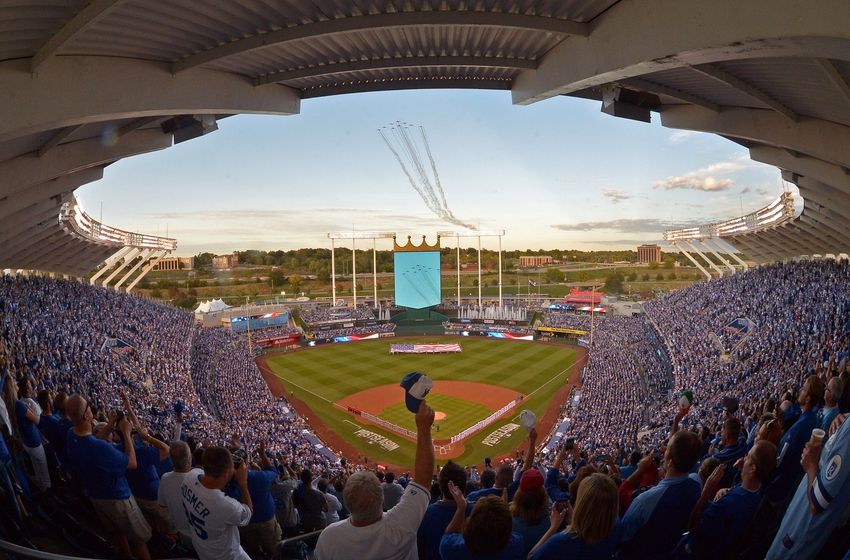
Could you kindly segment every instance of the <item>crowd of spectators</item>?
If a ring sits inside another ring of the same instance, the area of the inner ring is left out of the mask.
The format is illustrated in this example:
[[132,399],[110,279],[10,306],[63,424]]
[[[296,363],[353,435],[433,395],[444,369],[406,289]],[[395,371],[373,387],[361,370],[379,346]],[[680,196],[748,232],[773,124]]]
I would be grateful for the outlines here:
[[365,335],[379,333],[389,333],[394,332],[396,325],[391,322],[386,322],[368,326],[359,326],[343,328],[336,328],[317,330],[309,333],[308,338],[319,339],[330,339],[340,337],[358,335]]
[[501,332],[524,333],[532,333],[533,329],[526,325],[504,325],[477,323],[461,323],[446,321],[441,324],[445,330],[453,333],[466,331],[483,332]]
[[[252,329],[250,334],[252,339],[255,340],[269,339],[282,336],[301,332],[300,328],[290,325],[278,325],[259,329]],[[247,338],[248,334],[247,331],[240,334]]]
[[560,328],[564,328],[587,331],[591,331],[591,322],[593,321],[594,329],[600,328],[606,319],[606,315],[597,313],[591,318],[591,314],[581,314],[569,311],[564,311],[548,310],[543,313],[539,321],[537,326]]
[[[81,492],[119,555],[140,557],[196,554],[200,558],[301,557],[309,546],[319,560],[339,558],[547,559],[552,558],[842,558],[850,548],[850,470],[843,468],[850,447],[850,266],[823,260],[770,266],[673,292],[646,304],[648,317],[607,317],[597,326],[581,376],[580,396],[567,402],[568,436],[540,454],[535,429],[530,429],[525,454],[479,473],[449,463],[436,470],[431,435],[434,413],[425,400],[418,408],[416,456],[410,472],[389,474],[330,457],[287,403],[271,396],[244,338],[223,328],[198,329],[186,314],[134,297],[69,282],[39,278],[1,278],[0,287],[2,389],[0,471],[4,522],[13,510],[22,525],[53,506],[76,507]],[[713,342],[726,324],[742,316],[755,325],[736,348],[723,351]],[[326,528],[320,535],[287,547],[280,543],[284,536]],[[129,344],[114,352],[104,341],[117,338]],[[66,501],[58,489],[68,490],[77,501]]]
[[359,306],[355,308],[345,307],[334,307],[318,306],[311,308],[303,308],[300,313],[303,321],[309,325],[314,325],[339,321],[374,320],[375,318],[374,311],[371,307]]

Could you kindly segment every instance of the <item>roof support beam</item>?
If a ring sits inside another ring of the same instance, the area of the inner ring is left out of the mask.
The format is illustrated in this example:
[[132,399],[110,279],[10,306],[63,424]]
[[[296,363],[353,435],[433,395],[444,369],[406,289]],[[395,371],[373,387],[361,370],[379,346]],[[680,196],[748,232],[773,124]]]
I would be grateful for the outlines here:
[[784,247],[792,257],[796,257],[813,254],[820,251],[816,250],[820,244],[806,233],[799,230],[779,226],[769,231],[771,235],[778,239],[780,244]]
[[444,10],[385,13],[339,18],[300,25],[238,39],[189,56],[174,63],[171,69],[175,74],[228,57],[290,42],[339,34],[391,28],[428,26],[475,26],[538,31],[564,35],[587,36],[591,27],[587,24],[548,17],[499,12]]
[[58,230],[55,226],[45,224],[22,230],[19,234],[11,236],[3,240],[3,246],[0,250],[0,264],[4,264],[7,259],[11,259],[17,256],[20,252],[25,251],[29,248],[35,246],[51,235],[56,234]]
[[634,88],[651,93],[667,96],[708,109],[714,112],[720,112],[721,106],[702,97],[651,81],[640,78],[632,78],[623,82],[623,85],[628,88]]
[[112,268],[121,260],[131,252],[133,248],[129,246],[125,246],[114,253],[103,262],[103,266],[93,275],[89,281],[91,285],[95,285],[96,281],[103,275]]
[[843,95],[848,102],[850,102],[850,84],[845,80],[831,60],[822,58],[815,61],[816,63],[835,86],[838,91]]
[[513,103],[527,104],[560,95],[669,69],[736,59],[767,57],[809,57],[846,59],[847,42],[850,38],[850,4],[844,0],[819,0],[817,10],[798,0],[713,0],[709,3],[690,0],[621,0],[592,21],[592,33],[587,37],[568,37],[544,56],[536,71],[523,71],[514,82]]
[[40,148],[37,153],[39,158],[43,156],[51,149],[67,139],[85,125],[72,125],[59,130],[55,135]]
[[769,235],[769,230],[767,231],[760,232],[753,234],[754,241],[761,244],[770,256],[771,255],[775,260],[783,260],[789,257],[786,247],[776,241],[773,237]]
[[807,119],[796,122],[791,121],[773,111],[741,108],[725,109],[718,114],[699,107],[691,106],[674,106],[666,109],[661,115],[662,125],[669,128],[682,129],[716,133],[725,136],[745,139],[781,148],[793,150],[841,166],[850,166],[850,150],[845,149],[850,143],[850,127],[832,122],[815,119]]
[[394,81],[384,81],[378,82],[368,81],[353,83],[334,84],[327,86],[308,88],[302,91],[302,99],[323,97],[333,95],[378,91],[421,89],[436,89],[451,88],[474,89],[508,90],[511,86],[511,81],[506,79],[451,78],[447,79],[433,78],[423,79],[402,79]]
[[0,217],[17,211],[37,202],[54,196],[73,192],[79,186],[99,180],[103,177],[103,167],[97,167],[82,170],[30,187],[23,191],[18,192],[13,196],[6,196],[0,200]]
[[68,235],[63,235],[64,232],[57,235],[54,242],[50,243],[45,243],[33,250],[30,254],[25,257],[32,268],[41,270],[45,270],[44,262],[43,258],[48,254],[55,261],[67,250],[76,244],[76,240]]
[[68,143],[58,146],[40,158],[25,155],[9,160],[0,162],[0,184],[4,195],[17,193],[38,184],[69,174],[93,167],[102,167],[121,158],[162,149],[171,146],[172,136],[157,129],[136,131],[121,138],[113,145],[105,145],[97,138]]
[[22,228],[27,227],[49,220],[55,220],[58,225],[60,207],[63,201],[62,199],[56,200],[55,197],[27,207],[3,218],[0,222],[0,240],[13,232]]
[[760,249],[753,244],[750,239],[746,239],[745,234],[740,236],[734,236],[728,239],[737,247],[742,248],[745,255],[754,261],[760,264],[771,260],[764,256]]
[[108,10],[122,0],[92,0],[59,29],[36,53],[33,57],[30,66],[31,72],[35,72],[41,65],[57,53],[63,45],[67,43],[77,35],[105,15]]
[[267,85],[299,79],[334,75],[360,71],[411,68],[422,67],[462,67],[467,66],[489,68],[534,69],[538,65],[534,60],[526,59],[499,57],[447,56],[416,56],[353,61],[315,66],[271,73],[254,78],[254,86]]
[[818,212],[810,209],[808,212],[804,211],[799,218],[800,222],[810,225],[831,247],[839,248],[850,247],[850,242],[842,232],[834,230],[829,220],[818,214]]
[[790,225],[794,225],[796,229],[806,233],[818,243],[822,247],[835,247],[838,242],[818,224],[812,220],[811,216],[803,215],[797,220]]
[[727,267],[733,275],[736,271],[735,268],[723,257],[716,251],[714,246],[707,241],[707,239],[700,239],[699,242],[712,254],[719,260],[721,261],[723,265]]
[[802,155],[794,158],[784,150],[770,146],[760,145],[749,149],[751,159],[764,163],[777,166],[781,169],[790,171],[798,175],[812,178],[833,188],[838,191],[850,196],[850,174],[846,174],[841,167],[819,159]]
[[714,64],[704,64],[702,65],[690,66],[691,69],[703,75],[729,86],[770,107],[794,122],[799,121],[799,116],[792,110],[777,100],[756,88],[747,82],[725,71]]
[[283,86],[275,88],[255,88],[249,78],[234,73],[197,69],[173,76],[167,63],[112,57],[84,56],[62,56],[51,62],[48,68],[34,76],[30,74],[26,59],[0,62],[0,142],[45,131],[76,125],[146,117],[164,117],[187,114],[229,115],[246,113],[287,115],[299,113],[301,97],[297,91]]
[[814,236],[808,231],[798,226],[797,222],[791,222],[793,223],[780,225],[776,230],[783,239],[791,246],[802,250],[800,255],[813,255],[817,253],[823,253],[830,245],[820,238]]

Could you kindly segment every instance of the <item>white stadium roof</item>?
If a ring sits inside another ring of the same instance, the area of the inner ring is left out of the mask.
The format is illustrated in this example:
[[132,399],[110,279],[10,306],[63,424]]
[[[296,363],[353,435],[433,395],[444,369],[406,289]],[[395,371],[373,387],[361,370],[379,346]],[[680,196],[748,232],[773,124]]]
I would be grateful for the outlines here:
[[665,127],[716,133],[748,147],[752,159],[779,167],[785,179],[798,185],[806,207],[797,218],[728,240],[758,262],[812,254],[847,253],[850,239],[850,1],[824,0],[812,3],[795,0],[403,0],[245,0],[178,2],[142,0],[24,0],[0,5],[0,268],[32,268],[82,276],[111,253],[101,242],[60,226],[60,206],[73,202],[73,189],[102,177],[104,167],[121,158],[161,149],[214,130],[216,118],[243,113],[298,115],[302,99],[355,92],[418,88],[483,88],[511,90],[513,103],[528,104],[562,94],[600,100],[609,114],[644,120],[657,111]]

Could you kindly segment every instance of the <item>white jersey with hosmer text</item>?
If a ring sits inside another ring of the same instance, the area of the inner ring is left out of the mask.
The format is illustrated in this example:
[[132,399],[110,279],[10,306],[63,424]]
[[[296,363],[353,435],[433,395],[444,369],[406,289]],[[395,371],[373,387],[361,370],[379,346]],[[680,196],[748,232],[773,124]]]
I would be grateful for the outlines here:
[[[833,530],[844,522],[850,512],[850,422],[845,422],[837,432],[827,440],[821,455],[817,475],[810,489],[808,485],[808,476],[803,477],[785,514],[767,556],[768,559],[786,559],[803,560],[816,557]],[[812,506],[817,513],[812,513]]]
[[196,478],[204,473],[201,469],[193,469],[188,472],[184,473],[173,471],[164,474],[160,481],[158,492],[158,502],[160,506],[167,508],[172,525],[176,530],[187,538],[191,539],[192,532],[184,509],[181,488],[184,481]]
[[237,527],[248,525],[252,514],[251,509],[245,505],[227,496],[220,490],[207,488],[200,483],[199,477],[185,478],[181,488],[181,492],[185,515],[190,525],[192,544],[200,560],[251,560],[241,547],[239,533]]
[[417,530],[423,518],[430,499],[430,491],[412,481],[405,490],[398,505],[385,513],[380,521],[364,527],[355,527],[348,519],[334,523],[326,528],[320,535],[315,551],[316,560],[344,560],[348,559],[377,560],[418,560],[416,541]]

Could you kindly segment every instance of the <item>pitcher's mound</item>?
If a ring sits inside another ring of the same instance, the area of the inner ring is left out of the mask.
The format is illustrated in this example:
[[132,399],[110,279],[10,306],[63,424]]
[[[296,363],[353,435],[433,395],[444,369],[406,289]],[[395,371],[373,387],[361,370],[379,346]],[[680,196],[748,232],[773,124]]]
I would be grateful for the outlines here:
[[444,412],[440,411],[436,411],[435,414],[435,421],[441,421],[446,419],[446,415]]

